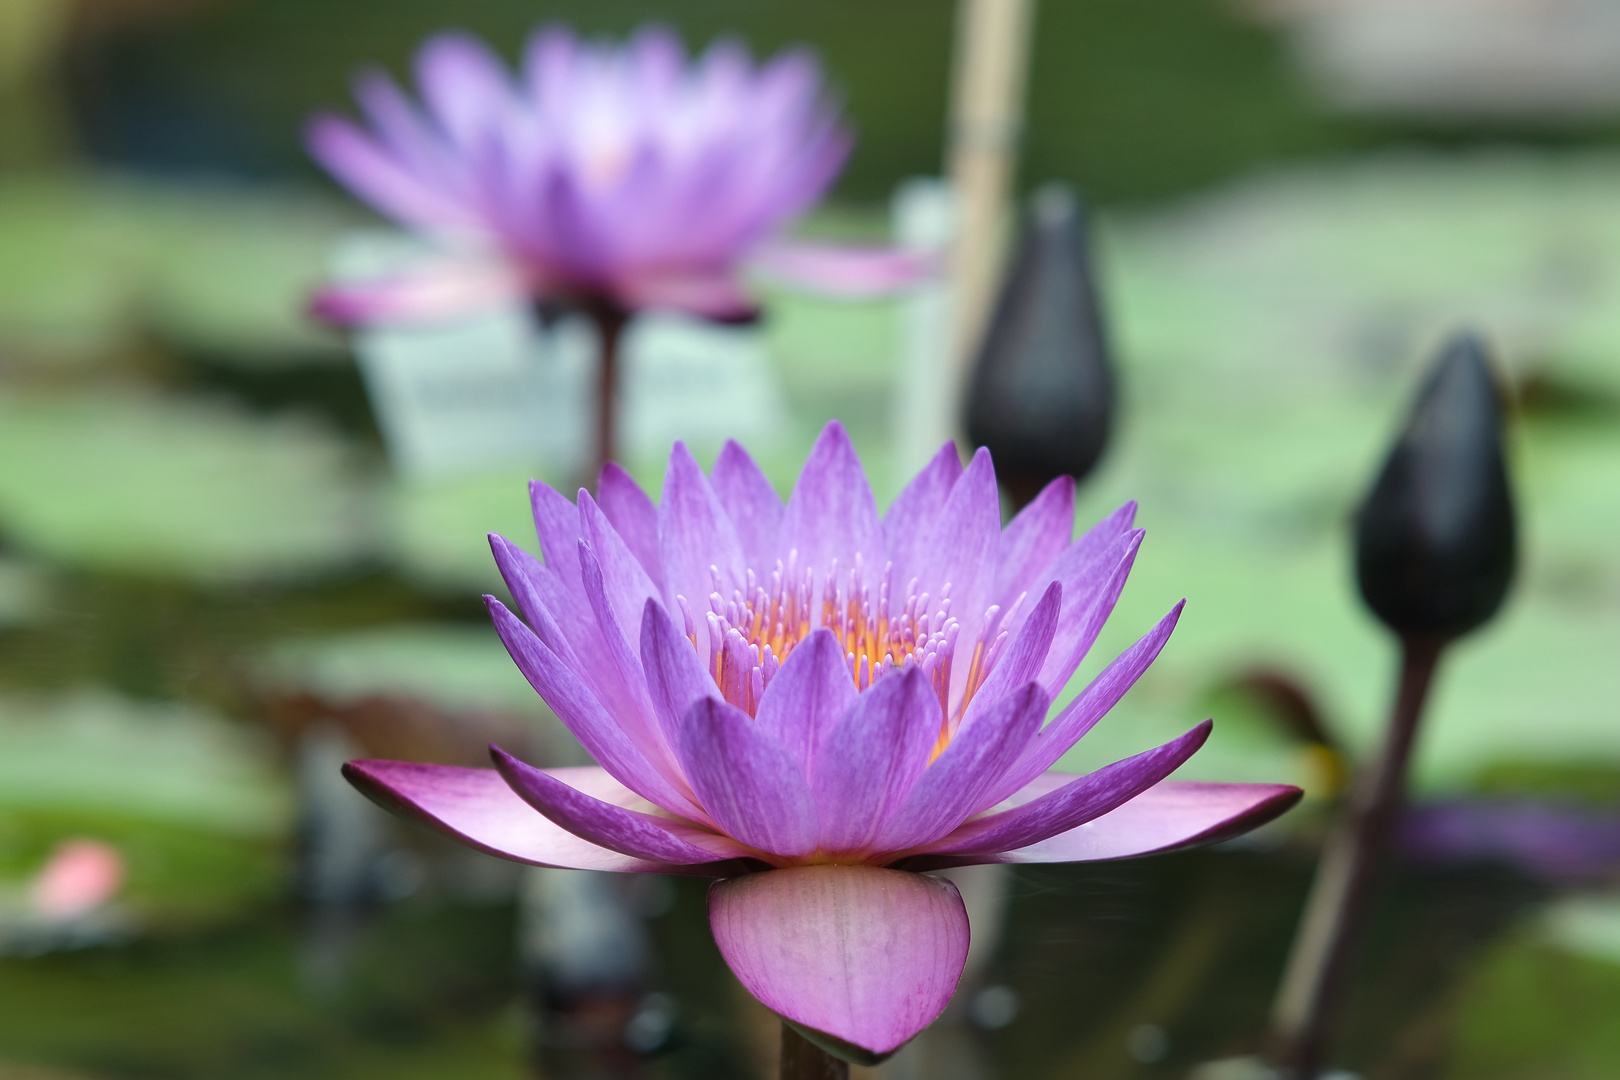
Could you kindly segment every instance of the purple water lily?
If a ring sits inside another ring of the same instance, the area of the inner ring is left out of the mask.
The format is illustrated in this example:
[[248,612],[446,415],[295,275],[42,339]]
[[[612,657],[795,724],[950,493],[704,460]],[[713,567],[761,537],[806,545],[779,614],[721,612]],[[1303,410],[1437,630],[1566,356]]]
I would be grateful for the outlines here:
[[328,114],[312,121],[306,141],[317,160],[360,197],[407,227],[440,241],[441,255],[396,278],[330,287],[317,295],[316,312],[339,323],[431,318],[525,298],[623,315],[654,306],[720,319],[746,318],[755,309],[738,277],[746,261],[834,290],[864,292],[902,285],[919,271],[914,257],[885,250],[785,244],[776,234],[820,197],[842,167],[852,141],[822,97],[820,69],[808,52],[790,50],[757,67],[737,43],[721,41],[689,65],[680,40],[664,28],[645,29],[623,46],[585,44],[564,28],[547,28],[531,38],[516,76],[479,40],[456,32],[430,38],[416,58],[421,109],[380,71],[362,75],[355,90],[368,127]]
[[531,489],[544,563],[508,540],[491,537],[496,560],[524,618],[488,598],[494,621],[514,660],[601,767],[538,770],[493,747],[495,771],[381,761],[351,762],[346,775],[373,799],[497,856],[548,866],[711,875],[710,924],[726,962],[754,995],[814,1039],[870,1061],[889,1054],[938,1016],[954,991],[967,953],[969,921],[954,885],[925,871],[961,865],[1118,859],[1227,838],[1276,817],[1300,797],[1296,787],[1166,781],[1208,736],[1208,721],[1168,744],[1082,776],[1048,771],[1135,683],[1163,647],[1181,611],[1180,603],[1047,722],[1048,708],[1090,648],[1121,591],[1142,539],[1129,503],[1075,540],[1072,480],[1054,481],[1003,530],[990,454],[981,449],[965,470],[948,444],[881,516],[847,435],[837,422],[825,428],[786,505],[743,449],[729,443],[707,476],[681,443],[674,446],[657,506],[617,465],[603,470],[596,499],[581,490],[577,505],[541,483]]

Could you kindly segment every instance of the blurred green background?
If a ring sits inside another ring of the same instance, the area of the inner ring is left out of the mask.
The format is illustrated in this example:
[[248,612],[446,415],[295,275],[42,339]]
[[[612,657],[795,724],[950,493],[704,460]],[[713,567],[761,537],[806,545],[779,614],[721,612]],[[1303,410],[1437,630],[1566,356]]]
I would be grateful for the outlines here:
[[[368,61],[402,74],[422,36],[450,24],[479,32],[510,57],[533,26],[552,19],[605,35],[664,20],[695,45],[735,33],[761,54],[802,42],[818,51],[861,142],[832,200],[805,228],[846,237],[884,238],[895,185],[940,170],[954,8],[943,0],[516,3],[326,0],[6,0],[0,50],[0,1079],[523,1076],[532,1021],[514,951],[517,884],[414,831],[367,818],[393,874],[331,939],[306,876],[314,736],[360,751],[473,762],[490,736],[561,761],[569,749],[484,622],[479,593],[498,588],[483,533],[526,538],[525,462],[427,482],[391,474],[348,342],[307,322],[302,303],[346,230],[377,224],[303,158],[298,131],[312,109],[347,106],[350,75]],[[1330,108],[1303,77],[1283,31],[1216,0],[1045,0],[1038,11],[1020,184],[1071,181],[1099,208],[1096,250],[1124,395],[1116,442],[1082,490],[1080,525],[1135,497],[1149,535],[1131,584],[1082,679],[1185,595],[1187,616],[1151,674],[1066,762],[1081,769],[1142,749],[1214,714],[1218,733],[1186,775],[1304,783],[1312,797],[1287,822],[1243,847],[1114,867],[1040,868],[1013,877],[1006,935],[983,979],[1022,1002],[1009,1023],[956,1025],[979,1077],[1168,1077],[1254,1050],[1334,787],[1336,753],[1359,754],[1376,737],[1395,657],[1353,592],[1345,526],[1429,353],[1453,325],[1480,325],[1494,339],[1516,403],[1512,440],[1526,546],[1508,611],[1447,663],[1416,765],[1422,799],[1520,799],[1620,821],[1620,158],[1613,112],[1551,122],[1354,114]],[[1620,1071],[1620,904],[1611,863],[1573,882],[1510,863],[1404,866],[1380,919],[1341,1057],[1365,1077],[1604,1078]],[[771,291],[763,331],[790,421],[762,459],[785,493],[823,422],[844,419],[885,503],[902,481],[893,447],[900,327],[896,302],[840,303]],[[724,971],[704,929],[701,883],[680,882],[652,909],[652,987],[673,1001],[673,1028],[636,1066],[652,1077],[759,1076],[763,1020]],[[76,837],[112,845],[129,875],[101,919],[54,937],[28,922],[26,890],[52,851]],[[1300,740],[1269,687],[1282,684],[1313,704],[1339,749]],[[662,464],[628,463],[656,491]]]

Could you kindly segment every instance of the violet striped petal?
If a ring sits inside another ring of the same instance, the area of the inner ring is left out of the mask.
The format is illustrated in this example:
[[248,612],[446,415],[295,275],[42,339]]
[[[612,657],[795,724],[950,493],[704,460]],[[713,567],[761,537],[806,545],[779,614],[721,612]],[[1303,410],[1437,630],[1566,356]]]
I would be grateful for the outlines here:
[[1113,810],[1165,778],[1201,747],[1213,725],[1208,719],[1169,743],[1111,764],[1021,806],[972,821],[953,834],[929,846],[930,851],[945,854],[979,854],[1024,848],[1076,827]]
[[784,505],[777,491],[743,447],[733,440],[728,440],[718,456],[711,474],[712,487],[736,530],[748,565],[761,575],[769,572],[776,557],[779,532]]
[[939,1016],[955,991],[966,959],[970,931],[966,912],[955,886],[947,880],[866,866],[824,865],[766,871],[717,882],[709,891],[709,917],[714,938],[729,967],[751,994],[811,1038],[844,1056],[871,1065],[888,1056]]
[[352,122],[334,115],[324,114],[312,119],[305,131],[305,143],[310,153],[326,170],[361,197],[391,216],[421,228],[432,229],[463,216],[462,208],[386,150],[369,134]]
[[[1108,516],[1099,521],[1060,552],[1058,556],[1039,571],[1021,591],[1043,592],[1050,582],[1064,579],[1066,592],[1071,592],[1069,586],[1073,578],[1085,579],[1078,571],[1094,564],[1127,533],[1131,530],[1138,505],[1133,501],[1128,501]],[[1000,602],[1009,603],[1017,597],[1013,594],[1000,596]]]
[[1034,680],[1046,660],[1057,628],[1062,607],[1063,589],[1061,583],[1053,582],[1006,646],[989,677],[978,690],[963,716],[964,725],[993,703],[1001,700],[1018,686]]
[[702,813],[677,778],[671,776],[663,761],[649,758],[578,676],[541,643],[529,629],[493,597],[485,597],[493,621],[510,655],[533,687],[596,762],[627,787],[674,814],[701,819]]
[[856,701],[858,693],[844,653],[831,629],[817,628],[793,649],[763,693],[756,711],[756,723],[784,746],[800,763],[801,772],[808,778],[823,738]]
[[[902,861],[906,869],[920,871],[984,863],[1049,863],[1124,859],[1225,841],[1272,821],[1297,804],[1303,793],[1299,788],[1287,785],[1162,781],[1106,814],[1031,845],[1009,851],[962,855],[923,855]],[[1052,778],[1030,788],[1051,787],[1072,780],[1069,774],[1047,774]]]
[[[688,872],[671,864],[634,858],[593,844],[538,815],[517,796],[495,770],[366,759],[348,762],[343,769],[345,778],[371,800],[391,812],[414,819],[488,854],[534,865],[609,871],[679,873]],[[559,774],[602,773],[599,769],[556,770]]]
[[909,797],[881,832],[873,847],[890,851],[899,851],[929,843],[949,834],[983,803],[986,795],[1018,757],[1043,720],[1050,702],[1048,694],[1032,681],[994,703],[963,726],[914,787]]
[[1031,740],[1017,764],[994,790],[986,807],[1006,799],[1044,773],[1103,717],[1137,681],[1157,657],[1172,633],[1185,604],[1184,600],[1178,603],[1155,627],[1114,660],[1049,724]]
[[715,590],[713,567],[719,569],[723,599],[729,600],[731,590],[744,587],[746,567],[739,538],[709,482],[683,442],[675,442],[669,459],[659,510],[660,555],[665,575],[665,601],[671,611],[679,611],[678,600],[684,597],[693,615],[697,653],[708,657],[711,645],[704,613],[710,609],[709,597]]
[[578,507],[560,493],[540,481],[530,480],[530,502],[543,559],[558,574],[564,585],[574,592],[578,590],[577,542],[581,537]]
[[959,658],[953,670],[952,703],[958,700],[971,666],[960,652],[970,652],[985,629],[983,619],[994,583],[1001,532],[1000,498],[989,451],[981,447],[950,493],[928,536],[919,572],[923,587],[936,594],[948,586],[953,611],[963,626],[959,645]]
[[1058,576],[1068,600],[1037,680],[1053,694],[1060,692],[1080,665],[1112,612],[1125,585],[1144,535],[1140,529],[1122,534],[1105,552],[1081,566],[1070,566]]
[[649,497],[623,468],[614,462],[606,462],[599,475],[597,500],[603,513],[658,589],[662,590],[662,569],[659,555],[657,509]]
[[[582,543],[588,544],[600,567],[604,588],[614,620],[623,634],[628,637],[638,632],[644,606],[649,598],[661,598],[661,594],[634,554],[586,490],[581,489],[578,500]],[[582,551],[581,564],[583,569],[585,557]]]
[[[963,471],[955,442],[947,442],[895,499],[881,521],[887,559],[894,566],[894,587],[897,593],[896,604],[903,603],[905,591],[911,579],[919,574],[928,543],[939,515]],[[936,587],[936,583],[929,583],[925,588]]]
[[603,659],[616,673],[610,692],[601,696],[610,705],[615,719],[636,743],[647,758],[669,777],[679,775],[672,742],[665,737],[663,728],[658,723],[647,690],[647,679],[639,660],[618,624],[605,591],[604,577],[594,552],[581,540],[580,555],[583,581],[588,598],[597,617],[601,639],[605,646]]
[[531,629],[545,646],[567,666],[586,680],[594,692],[613,712],[627,699],[617,666],[612,663],[599,624],[584,597],[571,595],[562,583],[559,574],[523,549],[496,534],[490,534],[490,542],[499,570]]
[[1074,529],[1074,502],[1075,480],[1069,476],[1060,476],[1052,481],[1007,524],[1000,541],[1000,566],[993,594],[994,602],[1007,606],[1026,590],[1040,572],[1048,567],[1070,543]]
[[811,780],[818,816],[819,851],[834,854],[868,851],[895,810],[903,804],[928,764],[929,753],[939,734],[939,700],[922,671],[913,665],[905,671],[885,677],[866,692],[834,724],[822,741]]
[[868,584],[874,584],[882,571],[883,547],[879,521],[872,492],[853,446],[842,424],[835,420],[825,426],[813,448],[784,511],[777,553],[786,562],[791,552],[797,552],[797,567],[815,569],[817,597],[834,561],[844,581],[860,556]]
[[749,852],[735,841],[681,821],[675,821],[600,800],[539,769],[534,768],[492,745],[489,750],[498,772],[523,801],[557,825],[601,847],[645,860],[690,865],[748,856]]
[[720,695],[712,677],[698,660],[690,642],[679,631],[664,608],[649,598],[643,613],[640,636],[641,659],[654,712],[670,746],[678,746],[681,726],[690,707],[701,698]]
[[758,727],[744,712],[726,703],[708,697],[691,706],[684,720],[679,747],[684,771],[704,809],[727,835],[766,854],[792,857],[809,854],[815,848],[815,808],[800,762],[772,736]]

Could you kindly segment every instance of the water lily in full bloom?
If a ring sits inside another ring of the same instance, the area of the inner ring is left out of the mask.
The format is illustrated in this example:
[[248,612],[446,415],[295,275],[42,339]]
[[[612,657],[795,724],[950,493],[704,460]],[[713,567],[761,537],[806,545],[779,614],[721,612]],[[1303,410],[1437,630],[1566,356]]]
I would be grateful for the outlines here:
[[1229,837],[1275,817],[1298,800],[1299,789],[1280,785],[1184,783],[1166,780],[1207,738],[1208,721],[1165,745],[1082,776],[1049,770],[1116,703],[1161,651],[1181,611],[1179,604],[1048,721],[1049,707],[1092,645],[1114,605],[1143,540],[1130,503],[1073,540],[1073,482],[1055,480],[1003,530],[992,460],[982,449],[965,469],[948,444],[881,515],[844,428],[825,428],[786,505],[744,450],[729,443],[707,476],[682,444],[674,446],[657,506],[617,465],[604,469],[596,498],[581,490],[576,504],[541,483],[531,489],[543,561],[498,535],[491,546],[522,617],[490,597],[492,617],[515,662],[600,765],[539,770],[493,747],[494,770],[370,760],[349,763],[346,775],[373,799],[497,856],[548,866],[712,876],[710,925],[726,962],[752,993],[813,1040],[851,1059],[880,1060],[933,1021],[953,994],[967,953],[969,921],[954,886],[926,871],[973,864],[1120,859]]
[[362,75],[355,90],[366,125],[328,114],[313,119],[306,138],[312,154],[330,173],[381,212],[436,242],[437,256],[393,278],[331,286],[316,296],[316,313],[336,322],[396,321],[450,316],[505,302],[534,301],[619,318],[652,306],[718,319],[747,318],[755,309],[738,275],[749,264],[838,292],[879,292],[910,281],[920,270],[915,256],[879,249],[786,243],[779,235],[783,227],[815,203],[840,172],[852,140],[824,99],[819,66],[806,51],[788,51],[757,67],[737,43],[722,40],[689,64],[680,40],[665,28],[646,28],[623,45],[583,43],[564,28],[547,28],[533,35],[516,74],[475,37],[451,32],[429,39],[416,59],[420,107],[380,71]]

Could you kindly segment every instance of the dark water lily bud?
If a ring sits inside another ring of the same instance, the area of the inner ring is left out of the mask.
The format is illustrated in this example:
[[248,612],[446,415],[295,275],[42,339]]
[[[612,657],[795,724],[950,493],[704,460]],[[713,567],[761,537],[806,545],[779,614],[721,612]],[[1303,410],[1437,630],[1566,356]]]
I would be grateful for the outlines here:
[[1500,607],[1513,577],[1516,553],[1516,520],[1503,452],[1501,408],[1485,344],[1473,334],[1458,334],[1444,346],[1376,483],[1360,509],[1357,525],[1357,573],[1363,597],[1379,618],[1400,634],[1447,638],[1466,633],[1490,619]]
[[997,472],[1018,504],[1026,502],[1046,483],[1060,475],[1083,476],[1097,463],[1106,445],[1115,401],[1114,378],[1090,262],[1081,206],[1067,186],[1049,185],[1036,193],[1020,247],[997,302],[977,359],[966,412],[969,439],[990,449]]

